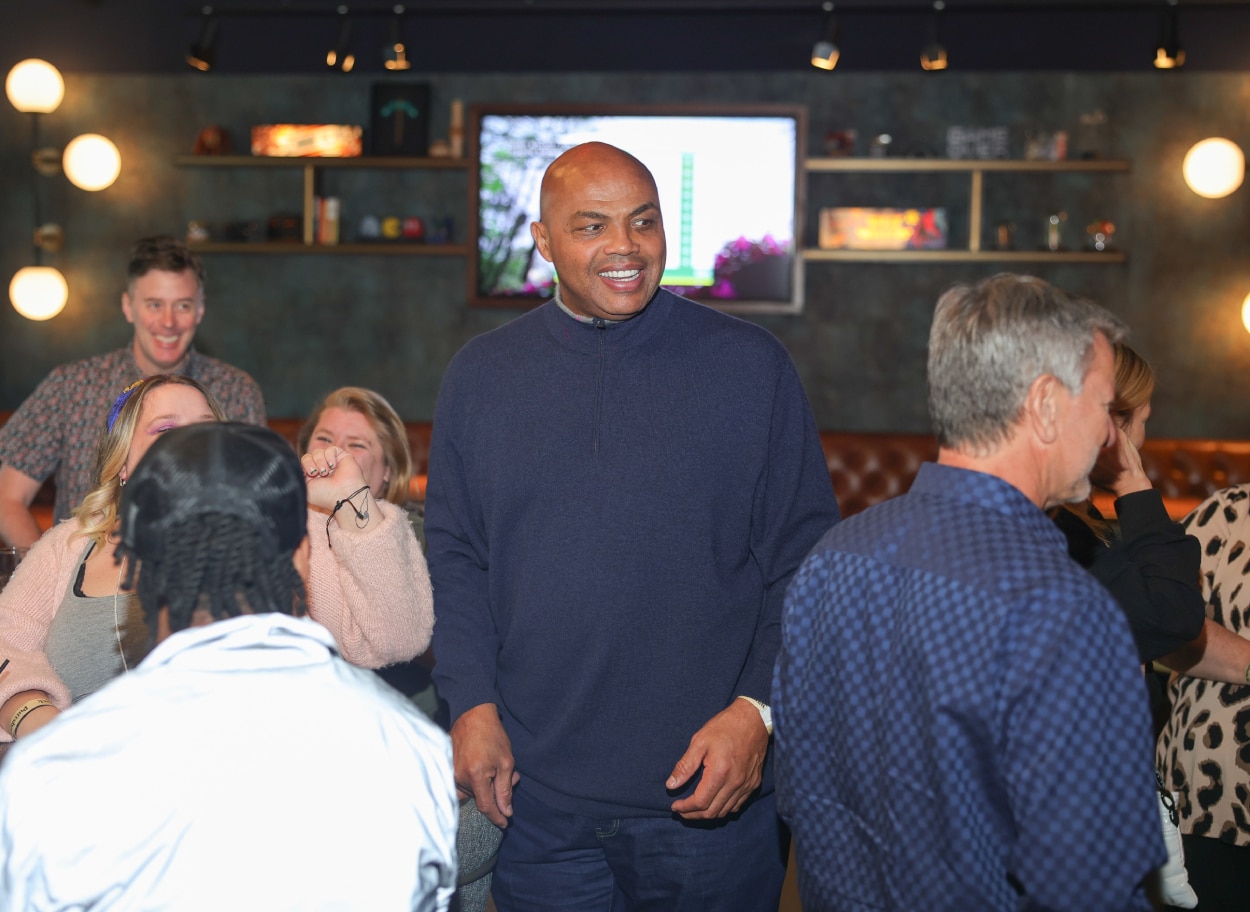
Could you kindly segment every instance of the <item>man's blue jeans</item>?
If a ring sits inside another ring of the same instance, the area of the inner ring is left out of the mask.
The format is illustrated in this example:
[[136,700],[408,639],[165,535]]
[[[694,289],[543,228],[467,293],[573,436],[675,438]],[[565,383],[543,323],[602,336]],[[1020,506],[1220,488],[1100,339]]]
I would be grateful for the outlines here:
[[789,834],[777,816],[774,793],[756,798],[736,815],[717,822],[688,822],[676,817],[591,818],[558,811],[527,796],[523,783],[513,792],[513,812],[499,852],[492,892],[498,912],[552,912],[557,909],[584,912],[776,912],[789,853]]

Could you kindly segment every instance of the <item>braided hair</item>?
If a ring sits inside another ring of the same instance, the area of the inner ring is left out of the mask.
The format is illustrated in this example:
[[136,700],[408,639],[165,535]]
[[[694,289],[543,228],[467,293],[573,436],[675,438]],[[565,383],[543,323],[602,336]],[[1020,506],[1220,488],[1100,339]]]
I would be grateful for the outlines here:
[[270,612],[301,615],[306,610],[306,591],[293,557],[307,538],[307,516],[305,486],[301,464],[287,442],[271,430],[243,424],[207,422],[171,429],[158,438],[140,461],[121,497],[118,555],[128,559],[125,587],[135,589],[150,632],[157,634],[159,613],[166,608],[171,633],[192,626],[197,609],[207,610],[213,620]]
[[[261,529],[241,523],[237,517],[218,513],[199,513],[169,527],[166,551],[161,558],[144,560],[137,578],[137,595],[149,630],[155,634],[160,608],[169,607],[169,630],[175,632],[191,626],[193,613],[200,607],[209,611],[214,621],[249,613],[275,612],[298,615],[306,613],[306,592],[289,551],[272,560],[263,557]],[[125,587],[134,589],[136,560],[129,561]]]

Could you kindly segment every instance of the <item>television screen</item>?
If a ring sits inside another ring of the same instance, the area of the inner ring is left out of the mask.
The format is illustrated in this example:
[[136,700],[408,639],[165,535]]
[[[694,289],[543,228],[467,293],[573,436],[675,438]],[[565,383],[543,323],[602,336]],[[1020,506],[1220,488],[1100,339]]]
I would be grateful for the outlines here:
[[523,306],[550,298],[558,279],[553,267],[536,251],[529,225],[539,218],[539,191],[544,170],[560,153],[584,141],[601,141],[622,148],[641,160],[656,178],[666,232],[667,262],[662,285],[680,294],[730,311],[800,311],[802,290],[797,242],[800,219],[799,153],[803,147],[804,111],[801,107],[741,107],[692,110],[688,108],[564,108],[478,105],[471,113],[471,137],[477,165],[474,184],[477,250],[470,267],[474,304]]

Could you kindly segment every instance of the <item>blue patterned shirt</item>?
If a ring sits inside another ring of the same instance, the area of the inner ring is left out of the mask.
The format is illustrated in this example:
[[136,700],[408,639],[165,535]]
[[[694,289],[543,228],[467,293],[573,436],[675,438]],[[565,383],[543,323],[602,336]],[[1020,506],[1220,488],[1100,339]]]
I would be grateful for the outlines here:
[[794,831],[803,907],[808,910],[1052,910],[1102,912],[1151,908],[1139,884],[1165,857],[1153,779],[1147,695],[1129,628],[1111,596],[1067,556],[1064,536],[1016,487],[990,475],[930,463],[923,466],[910,492],[832,527],[810,554],[788,588],[773,696],[779,809]]

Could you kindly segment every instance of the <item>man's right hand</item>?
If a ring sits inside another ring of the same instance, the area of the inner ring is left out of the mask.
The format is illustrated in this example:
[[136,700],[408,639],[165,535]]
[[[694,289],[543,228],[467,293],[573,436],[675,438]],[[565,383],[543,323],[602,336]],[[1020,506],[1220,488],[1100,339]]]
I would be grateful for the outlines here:
[[507,818],[512,815],[512,791],[520,777],[516,771],[509,738],[503,728],[495,703],[483,703],[460,715],[451,730],[455,781],[461,794],[473,797],[479,810],[498,827],[507,828]]

